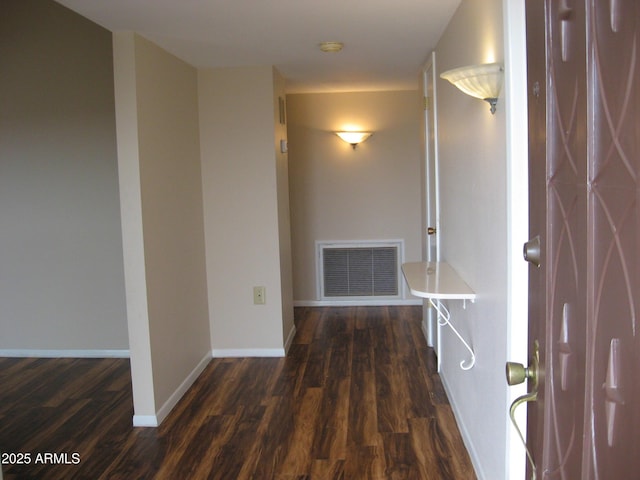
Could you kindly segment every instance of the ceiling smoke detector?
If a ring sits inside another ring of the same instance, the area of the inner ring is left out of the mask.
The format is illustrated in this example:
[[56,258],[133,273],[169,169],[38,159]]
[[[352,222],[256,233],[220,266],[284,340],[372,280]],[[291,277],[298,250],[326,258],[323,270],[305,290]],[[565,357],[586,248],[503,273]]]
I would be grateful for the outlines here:
[[344,45],[342,42],[328,41],[324,42],[320,42],[319,47],[322,52],[331,53],[335,53],[339,52],[343,49]]

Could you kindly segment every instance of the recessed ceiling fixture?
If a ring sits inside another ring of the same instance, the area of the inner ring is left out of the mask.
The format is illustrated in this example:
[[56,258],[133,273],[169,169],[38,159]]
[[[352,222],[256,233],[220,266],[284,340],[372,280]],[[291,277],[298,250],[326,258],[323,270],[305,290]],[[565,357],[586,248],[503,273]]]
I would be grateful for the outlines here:
[[344,45],[342,42],[341,42],[330,41],[320,42],[319,47],[322,52],[331,53],[335,53],[339,52],[343,49]]

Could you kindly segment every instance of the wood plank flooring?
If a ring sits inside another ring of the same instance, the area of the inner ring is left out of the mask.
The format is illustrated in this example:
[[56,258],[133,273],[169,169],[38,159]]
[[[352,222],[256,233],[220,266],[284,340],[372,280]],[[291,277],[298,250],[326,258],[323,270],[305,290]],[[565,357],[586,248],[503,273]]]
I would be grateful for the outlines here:
[[29,454],[29,465],[3,465],[4,480],[25,479],[256,479],[260,480],[345,479],[397,479],[470,480],[476,478],[435,367],[435,355],[426,345],[420,326],[421,307],[386,307],[296,308],[297,334],[286,359],[260,358],[214,359],[159,428],[133,428],[131,424],[133,412],[128,359],[22,359],[0,358],[0,450],[10,462],[9,454]]

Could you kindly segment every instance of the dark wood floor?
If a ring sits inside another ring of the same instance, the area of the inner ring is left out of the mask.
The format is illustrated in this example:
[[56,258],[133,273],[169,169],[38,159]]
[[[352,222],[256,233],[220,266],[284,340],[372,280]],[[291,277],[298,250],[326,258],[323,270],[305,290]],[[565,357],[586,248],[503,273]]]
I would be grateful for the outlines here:
[[[159,428],[131,428],[133,414],[129,362],[121,359],[20,359],[0,358],[0,448],[6,462],[20,459],[9,454],[29,454],[29,465],[3,465],[4,480],[17,479],[266,479],[412,479],[461,480],[476,479],[435,368],[434,352],[426,346],[420,327],[421,307],[352,307],[346,308],[296,308],[297,333],[287,359],[214,359]],[[65,459],[68,465],[51,465]]]

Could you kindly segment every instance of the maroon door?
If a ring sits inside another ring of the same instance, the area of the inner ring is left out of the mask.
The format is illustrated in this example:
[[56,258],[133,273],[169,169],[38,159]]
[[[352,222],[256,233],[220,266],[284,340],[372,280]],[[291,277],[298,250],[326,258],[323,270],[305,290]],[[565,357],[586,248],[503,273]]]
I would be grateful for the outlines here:
[[637,317],[640,309],[640,0],[527,0],[530,139],[530,236],[540,236],[542,248],[541,267],[530,266],[530,341],[540,340],[541,370],[538,401],[529,407],[529,441],[537,467],[538,478],[571,480],[584,479],[640,479],[640,324]]

